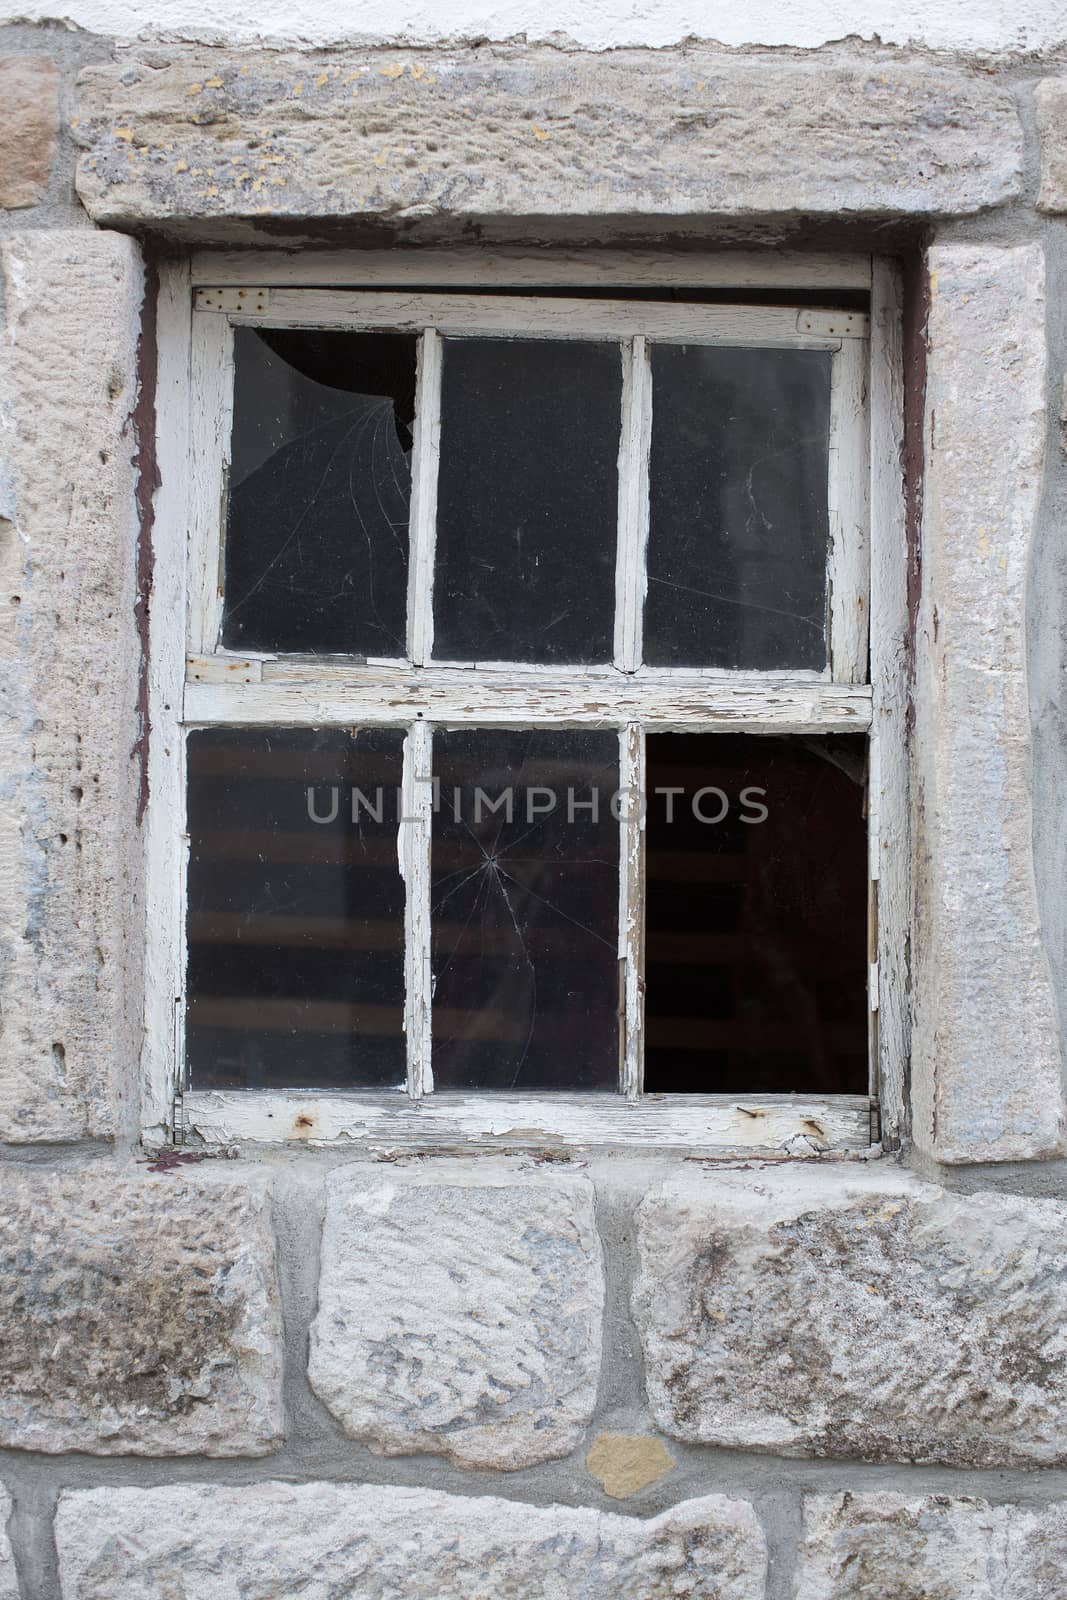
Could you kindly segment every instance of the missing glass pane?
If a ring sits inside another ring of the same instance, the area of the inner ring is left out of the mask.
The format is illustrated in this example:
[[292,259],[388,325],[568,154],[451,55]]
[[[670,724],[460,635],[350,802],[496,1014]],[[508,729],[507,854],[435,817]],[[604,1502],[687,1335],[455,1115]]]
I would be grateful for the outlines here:
[[596,663],[611,660],[613,636],[618,458],[621,411],[621,353],[618,345],[585,341],[449,339],[444,347],[435,591],[435,657],[440,660],[505,660],[535,663]]
[[861,737],[779,738],[739,735],[650,735],[648,747],[645,1091],[701,1093],[865,1093],[867,1089],[867,846],[865,816],[865,742]]
[[656,344],[652,350],[653,417],[650,462],[650,521],[644,655],[650,665],[745,669],[823,669],[826,665],[826,571],[828,547],[828,451],[831,356],[829,352]]
[[434,1076],[438,1088],[616,1090],[619,1082],[618,1027],[619,994],[618,923],[619,828],[614,805],[618,781],[618,738],[614,733],[457,730],[434,735],[434,770],[438,786],[433,828],[432,883]]
[[415,389],[416,339],[409,335],[236,328],[234,412],[224,564],[223,644],[230,649],[405,656],[411,448]]
[[192,1088],[306,1088],[399,1086],[405,1082],[403,933],[404,893],[397,862],[397,791],[401,780],[403,733],[391,730],[214,729],[190,733],[188,741],[188,957],[187,1068]]

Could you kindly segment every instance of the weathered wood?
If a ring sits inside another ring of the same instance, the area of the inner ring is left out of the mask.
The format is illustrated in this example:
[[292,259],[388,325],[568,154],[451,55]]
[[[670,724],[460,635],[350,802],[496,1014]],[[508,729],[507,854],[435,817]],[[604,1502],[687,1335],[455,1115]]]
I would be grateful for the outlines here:
[[419,339],[409,524],[410,536],[407,644],[411,660],[420,665],[431,661],[433,640],[433,595],[438,473],[440,448],[442,355],[442,341],[435,329],[427,328]]
[[251,256],[246,252],[197,251],[192,258],[193,285],[244,286],[251,276],[264,286],[374,287],[409,284],[427,287],[467,287],[491,282],[517,288],[598,286],[724,288],[869,289],[871,281],[871,257],[863,254],[812,254],[784,252],[704,251],[681,254],[650,250],[530,251],[505,247],[494,249],[355,251],[267,251]]
[[413,1097],[429,1093],[433,1087],[431,1056],[431,988],[430,856],[432,815],[432,734],[426,723],[415,723],[405,739],[401,816],[398,845],[400,870],[406,889],[405,928],[405,988],[404,1025],[407,1042],[408,1088]]
[[633,672],[641,665],[649,512],[649,458],[651,438],[651,367],[647,339],[638,335],[624,350],[624,375],[619,464],[617,556],[615,610],[614,665],[623,672]]
[[898,273],[887,263],[877,262],[873,284],[870,393],[871,643],[873,702],[870,785],[870,828],[874,947],[872,958],[878,966],[878,1008],[873,1020],[873,1057],[884,1144],[894,1149],[907,1134],[907,1082],[911,1045],[911,1001],[908,978],[912,912],[911,837],[909,805],[907,561],[903,482],[903,361],[901,343],[902,298]]
[[269,290],[265,310],[243,309],[224,312],[216,308],[205,290],[196,291],[197,316],[210,320],[269,327],[358,328],[415,332],[431,326],[444,336],[628,339],[640,336],[692,343],[720,343],[792,348],[836,349],[849,340],[866,338],[866,317],[841,318],[841,332],[832,334],[804,326],[804,313],[794,308],[624,300],[433,294],[375,291],[358,292],[308,288]]
[[828,570],[831,663],[834,682],[861,683],[868,680],[870,568],[868,487],[870,469],[867,418],[869,351],[865,341],[845,340],[832,361],[828,490],[830,540]]
[[437,1093],[413,1104],[402,1092],[285,1093],[246,1090],[194,1092],[184,1097],[186,1136],[210,1144],[228,1144],[242,1140],[364,1143],[375,1149],[526,1149],[603,1147],[634,1147],[714,1154],[770,1152],[808,1154],[870,1148],[868,1099],[864,1097],[674,1096],[646,1097],[634,1105],[618,1094],[544,1095]]
[[640,724],[631,723],[620,731],[620,791],[627,799],[620,809],[620,851],[619,955],[622,963],[622,1090],[632,1102],[641,1093],[644,1040],[644,974],[646,798],[645,734]]
[[183,1059],[184,888],[187,847],[182,823],[185,813],[185,742],[180,728],[185,660],[187,493],[190,467],[189,392],[191,317],[187,267],[175,263],[161,268],[157,312],[159,359],[156,398],[157,446],[161,482],[155,496],[153,592],[149,618],[148,712],[151,730],[148,751],[149,798],[145,818],[146,876],[145,917],[145,1024],[142,1060],[142,1124],[147,1139],[161,1142],[170,1136]]
[[222,603],[222,538],[225,492],[231,445],[234,363],[232,326],[225,317],[193,316],[191,362],[191,438],[190,491],[187,511],[189,544],[188,648],[202,656],[215,651],[220,635]]
[[485,726],[620,726],[632,720],[660,730],[728,729],[761,732],[864,732],[871,722],[871,691],[867,685],[838,685],[819,680],[793,682],[718,679],[680,680],[657,672],[585,678],[580,672],[548,681],[520,673],[487,677],[466,669],[382,670],[352,668],[316,678],[313,672],[296,681],[266,680],[272,664],[265,663],[262,684],[188,683],[185,694],[185,717],[190,724],[341,726],[359,724],[402,727],[417,715],[446,726],[458,721]]

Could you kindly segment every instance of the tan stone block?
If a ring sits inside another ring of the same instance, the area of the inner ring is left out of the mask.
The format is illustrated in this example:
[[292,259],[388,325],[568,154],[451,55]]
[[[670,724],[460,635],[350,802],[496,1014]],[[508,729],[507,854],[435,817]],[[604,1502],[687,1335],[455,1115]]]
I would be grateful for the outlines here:
[[593,1442],[586,1459],[587,1471],[602,1484],[605,1494],[612,1498],[625,1499],[637,1493],[663,1477],[674,1467],[674,1461],[661,1440],[653,1435],[636,1436],[601,1433]]
[[55,1452],[74,1450],[110,1455],[261,1455],[278,1444],[281,1430],[281,1321],[276,1288],[269,1180],[262,1173],[206,1167],[152,1174],[143,1167],[101,1163],[62,1172],[25,1164],[0,1166],[0,1446]]
[[551,1600],[664,1600],[714,1596],[716,1600],[764,1600],[767,1564],[765,1541],[750,1504],[716,1495],[687,1500],[651,1520],[559,1505],[535,1506],[491,1496],[466,1497],[421,1489],[315,1483],[302,1485],[268,1482],[239,1488],[205,1484],[148,1489],[114,1487],[62,1494],[56,1520],[62,1600],[153,1600],[179,1593],[201,1600],[231,1600],[238,1590],[250,1597],[344,1596],[362,1600],[502,1600],[510,1595]]
[[639,1274],[634,1287],[634,1312],[644,1349],[649,1402],[658,1427],[687,1441],[786,1454],[945,1464],[970,1468],[1067,1462],[1067,1203],[988,1193],[953,1195],[890,1167],[860,1170],[839,1167],[683,1176],[647,1196],[639,1210]]
[[0,208],[14,209],[34,206],[46,197],[58,130],[60,74],[48,56],[15,55],[0,58],[0,107],[4,108],[0,122]]

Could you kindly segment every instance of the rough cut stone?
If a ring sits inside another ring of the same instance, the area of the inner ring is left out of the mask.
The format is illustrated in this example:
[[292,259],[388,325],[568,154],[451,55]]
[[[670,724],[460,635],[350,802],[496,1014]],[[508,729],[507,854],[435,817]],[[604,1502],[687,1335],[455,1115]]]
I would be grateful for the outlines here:
[[83,72],[77,134],[85,146],[77,183],[88,212],[98,222],[389,217],[403,222],[427,216],[826,215],[965,215],[1020,193],[1021,129],[1011,93],[977,74],[839,49],[798,57],[706,49],[588,53],[497,46],[458,51],[265,51],[152,46],[151,61],[137,48]]
[[242,1488],[197,1485],[151,1489],[109,1488],[63,1494],[56,1521],[62,1600],[169,1600],[180,1593],[201,1600],[230,1600],[238,1591],[249,1600],[275,1600],[298,1595],[377,1600],[502,1600],[509,1596],[537,1596],[549,1600],[758,1600],[765,1595],[766,1554],[762,1534],[749,1504],[715,1495],[687,1501],[650,1520],[563,1506],[537,1507],[492,1497],[466,1498],[428,1490],[370,1486],[266,1483]]
[[58,128],[59,71],[47,56],[15,55],[0,58],[0,105],[4,109],[0,121],[0,208],[13,209],[33,206],[45,198]]
[[318,1314],[311,1331],[309,1374],[314,1389],[349,1431],[386,1455],[427,1450],[466,1465],[509,1469],[564,1455],[577,1446],[594,1410],[599,1372],[604,1289],[592,1185],[584,1178],[542,1180],[467,1167],[411,1176],[342,1168],[328,1182]]
[[1039,209],[1049,212],[1067,212],[1067,79],[1047,79],[1038,84],[1035,93],[1037,124],[1041,153],[1041,179],[1037,204]]
[[96,1453],[261,1455],[277,1444],[281,1425],[281,1333],[269,1212],[270,1186],[260,1173],[184,1169],[160,1174],[102,1163],[62,1173],[25,1165],[0,1167],[0,1445],[52,1452],[78,1450]]
[[911,1069],[915,1142],[944,1163],[1031,1159],[1063,1154],[1065,1126],[1059,1033],[1050,969],[1041,936],[1033,857],[1025,619],[1031,548],[1038,513],[1047,429],[1044,261],[1041,247],[946,245],[931,249],[921,598],[917,628],[914,750],[916,781],[916,924],[912,940],[915,1018]]
[[840,1167],[678,1178],[647,1196],[639,1211],[640,1268],[633,1307],[644,1347],[649,1403],[662,1430],[687,1440],[797,1454],[941,1463],[967,1467],[1067,1461],[1067,1204],[998,1194],[953,1195],[894,1171],[850,1172]]
[[636,1436],[601,1433],[593,1442],[586,1459],[587,1471],[601,1483],[606,1495],[619,1499],[629,1498],[663,1477],[675,1466],[673,1459],[660,1439],[652,1435]]
[[134,612],[138,523],[135,500],[137,353],[144,274],[132,240],[87,229],[19,233],[2,250],[7,325],[0,332],[0,801],[0,1141],[57,1140],[114,1133],[130,1125],[130,1109],[122,1100],[142,1043],[141,954],[144,942],[139,877],[137,718],[138,641]]
[[1067,1592],[1067,1506],[1060,1504],[1033,1510],[1013,1505],[993,1507],[985,1500],[939,1496],[915,1498],[886,1492],[812,1497],[805,1504],[804,1536],[800,1548],[796,1600],[927,1600],[1053,1600]]
[[19,1589],[13,1555],[7,1533],[7,1527],[12,1508],[10,1496],[0,1487],[0,1600],[19,1600]]

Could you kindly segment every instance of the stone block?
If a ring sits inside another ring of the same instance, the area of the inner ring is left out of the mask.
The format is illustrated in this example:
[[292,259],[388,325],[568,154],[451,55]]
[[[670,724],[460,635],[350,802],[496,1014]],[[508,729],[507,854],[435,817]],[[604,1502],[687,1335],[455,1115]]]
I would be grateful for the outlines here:
[[507,1596],[543,1596],[545,1600],[690,1600],[765,1600],[766,1556],[763,1537],[749,1504],[714,1495],[687,1501],[650,1520],[563,1506],[538,1507],[488,1496],[469,1498],[420,1489],[316,1483],[297,1485],[270,1482],[238,1488],[209,1485],[100,1489],[62,1494],[56,1522],[62,1600],[161,1600],[180,1591],[199,1600],[228,1600],[237,1592],[257,1597],[344,1595],[369,1600],[499,1600]]
[[649,1402],[659,1428],[684,1440],[783,1453],[984,1467],[1067,1461],[1067,1204],[991,1193],[953,1195],[894,1170],[854,1171],[838,1167],[679,1177],[646,1196],[639,1213],[640,1268],[634,1291],[634,1310],[643,1344]]
[[1054,213],[1067,212],[1067,78],[1045,79],[1037,85],[1035,92],[1036,117],[1040,146],[1040,185],[1037,203],[1039,210]]
[[624,1435],[600,1433],[593,1442],[586,1457],[586,1467],[590,1474],[600,1482],[607,1497],[618,1499],[629,1498],[663,1478],[674,1467],[674,1461],[661,1439],[652,1435]]
[[142,1040],[141,962],[144,942],[140,879],[138,716],[139,646],[135,613],[138,522],[135,495],[137,360],[144,278],[137,245],[129,238],[86,229],[24,232],[9,238],[2,251],[6,323],[0,331],[0,773],[0,1005],[0,1143],[113,1135],[134,1123],[133,1090]]
[[0,1167],[0,1445],[49,1452],[76,1450],[99,1454],[240,1456],[265,1454],[279,1442],[281,1427],[281,1337],[267,1181],[260,1172],[186,1169],[157,1174],[104,1162],[61,1172],[23,1164]]
[[419,51],[361,50],[274,51],[153,45],[150,58],[136,47],[82,73],[77,135],[84,145],[77,186],[90,215],[100,223],[247,224],[263,228],[315,219],[389,218],[402,226],[428,217],[841,216],[878,217],[962,215],[1002,203],[1020,193],[1021,129],[1013,96],[988,78],[952,68],[835,48],[803,55],[726,52],[705,47],[589,53],[509,46]]
[[937,1496],[911,1498],[892,1492],[812,1497],[805,1502],[804,1534],[800,1548],[796,1600],[920,1600],[1051,1600],[1067,1592],[1067,1506],[1056,1504],[1034,1510],[1014,1505],[993,1507],[986,1500]]
[[914,1139],[921,1149],[942,1162],[1024,1160],[1063,1154],[1065,1125],[1058,1018],[1048,959],[1042,942],[1033,858],[1030,727],[1026,661],[1027,586],[1041,490],[1047,428],[1044,262],[1041,246],[944,245],[931,249],[922,542],[922,589],[917,626],[914,747],[916,888],[913,956],[915,1020],[911,1069]]
[[4,113],[0,121],[0,208],[15,209],[33,206],[45,198],[58,133],[60,76],[57,67],[48,56],[26,55],[0,56],[0,102]]
[[19,1587],[13,1555],[7,1533],[7,1527],[12,1509],[11,1500],[7,1492],[0,1487],[0,1600],[19,1600]]
[[585,1178],[540,1178],[461,1164],[413,1174],[341,1168],[328,1181],[318,1311],[311,1333],[309,1372],[312,1387],[350,1433],[386,1455],[427,1450],[465,1465],[513,1469],[566,1454],[577,1446],[593,1414],[599,1377],[604,1287],[592,1185]]

